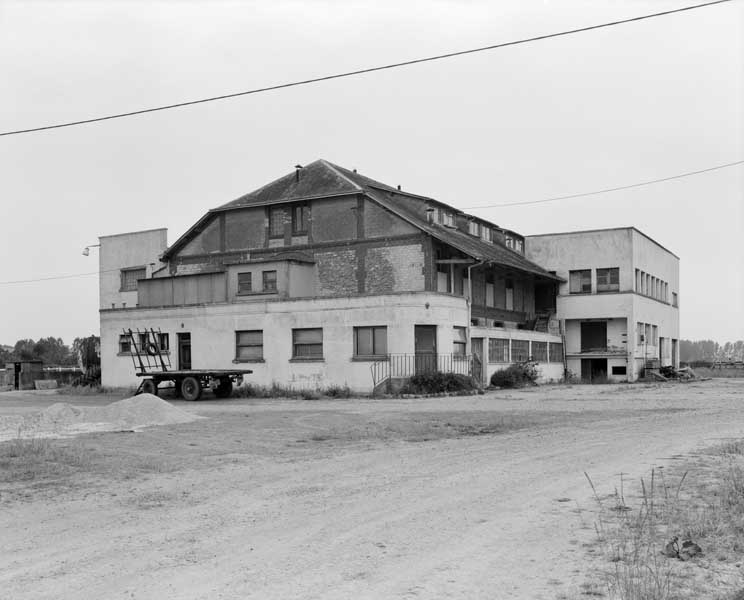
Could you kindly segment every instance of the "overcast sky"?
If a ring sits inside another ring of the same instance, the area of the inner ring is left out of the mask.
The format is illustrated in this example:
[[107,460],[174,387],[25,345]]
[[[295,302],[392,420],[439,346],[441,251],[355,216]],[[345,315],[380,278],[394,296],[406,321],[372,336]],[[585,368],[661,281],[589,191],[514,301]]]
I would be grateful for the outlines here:
[[[539,199],[634,183],[744,159],[744,2],[740,1],[577,35],[313,85],[79,127],[0,138],[0,257],[0,282],[92,272],[99,268],[96,249],[86,258],[80,252],[102,235],[167,226],[171,244],[205,212],[321,156],[379,180],[462,207]],[[695,0],[529,0],[473,1],[135,2],[0,1],[0,131],[104,115],[517,39],[693,4]],[[638,189],[533,206],[483,209],[471,212],[524,234],[634,225],[681,257],[681,338],[744,339],[744,166],[732,168]],[[0,344],[52,335],[71,343],[74,337],[98,333],[98,277],[94,275],[26,284],[0,284]]]

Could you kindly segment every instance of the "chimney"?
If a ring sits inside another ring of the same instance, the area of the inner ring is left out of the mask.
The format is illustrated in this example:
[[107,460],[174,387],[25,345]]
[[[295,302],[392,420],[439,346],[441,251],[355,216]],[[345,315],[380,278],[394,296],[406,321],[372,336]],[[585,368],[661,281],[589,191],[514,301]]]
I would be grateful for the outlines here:
[[397,188],[400,192],[401,188],[401,185],[399,184],[398,183]]
[[303,166],[298,164],[296,166],[295,164],[296,176],[296,182],[299,182],[300,178],[300,173],[303,168]]

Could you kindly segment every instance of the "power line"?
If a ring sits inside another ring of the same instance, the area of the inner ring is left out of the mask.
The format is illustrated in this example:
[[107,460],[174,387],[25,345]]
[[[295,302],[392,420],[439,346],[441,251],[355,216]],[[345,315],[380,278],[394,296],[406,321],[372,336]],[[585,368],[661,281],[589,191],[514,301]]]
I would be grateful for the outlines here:
[[0,132],[0,136],[8,136],[74,126],[133,116],[243,96],[310,84],[390,69],[397,68],[481,52],[595,30],[692,10],[728,2],[733,0],[716,0],[708,2],[665,11],[568,30],[465,50],[350,71],[238,92],[144,109],[80,120],[11,131]]
[[22,284],[54,280],[66,279],[100,274],[114,271],[118,271],[121,269],[108,269],[108,270],[64,275],[24,280],[8,281],[0,281],[0,285]]
[[489,208],[530,205],[584,197],[616,191],[635,188],[696,175],[739,165],[744,164],[744,160],[733,162],[695,171],[688,172],[667,177],[616,187],[602,189],[594,191],[569,195],[553,197],[537,200],[497,204],[466,207],[461,210],[469,210]]

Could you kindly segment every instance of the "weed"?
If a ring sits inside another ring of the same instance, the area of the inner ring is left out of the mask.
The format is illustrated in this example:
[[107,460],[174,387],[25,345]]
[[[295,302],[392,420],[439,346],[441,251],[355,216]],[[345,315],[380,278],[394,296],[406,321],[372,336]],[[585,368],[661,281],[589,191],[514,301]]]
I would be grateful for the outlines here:
[[532,362],[525,362],[511,365],[505,369],[494,372],[491,378],[491,385],[496,387],[505,388],[517,388],[536,384],[538,375],[536,363]]
[[405,394],[432,394],[450,392],[471,391],[476,389],[476,384],[472,377],[466,375],[450,373],[437,372],[424,373],[415,375],[401,388],[400,393]]

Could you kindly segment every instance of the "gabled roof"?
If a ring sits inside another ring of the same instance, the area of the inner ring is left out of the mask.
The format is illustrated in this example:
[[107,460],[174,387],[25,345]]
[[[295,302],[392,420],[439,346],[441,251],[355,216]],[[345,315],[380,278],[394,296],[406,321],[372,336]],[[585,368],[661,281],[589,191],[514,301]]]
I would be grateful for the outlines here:
[[324,160],[319,159],[302,168],[299,173],[291,173],[279,178],[260,188],[208,212],[163,254],[165,258],[186,242],[192,234],[201,230],[215,213],[248,207],[293,202],[352,194],[361,194],[438,240],[450,245],[478,261],[494,263],[556,281],[563,281],[520,254],[501,245],[488,242],[455,229],[428,222],[395,200],[395,196],[405,196],[444,206],[457,213],[462,211],[429,197],[417,195],[377,181]]

